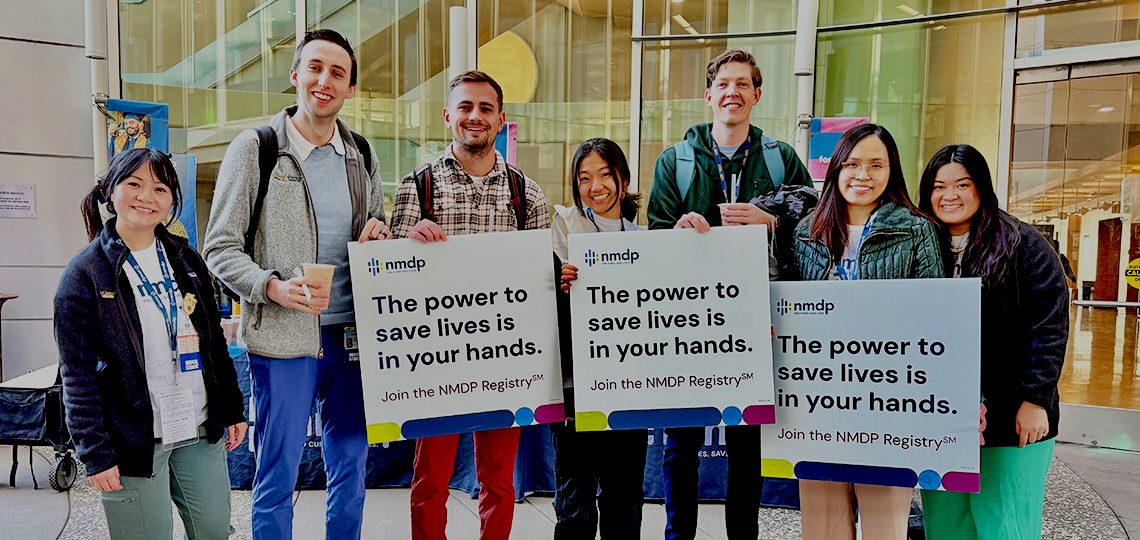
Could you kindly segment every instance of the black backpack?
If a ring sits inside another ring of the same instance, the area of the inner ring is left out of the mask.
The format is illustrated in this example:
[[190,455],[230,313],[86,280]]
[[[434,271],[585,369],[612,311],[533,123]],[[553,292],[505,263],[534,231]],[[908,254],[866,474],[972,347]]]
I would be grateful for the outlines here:
[[[516,219],[516,230],[524,230],[526,226],[527,206],[525,176],[521,171],[512,165],[507,164],[508,179],[511,199],[507,205],[513,209]],[[413,172],[420,204],[421,219],[427,219],[436,222],[436,215],[433,203],[433,185],[431,171],[431,163],[419,167]]]
[[[259,141],[259,161],[260,178],[257,193],[244,240],[244,252],[252,256],[255,238],[265,197],[267,193],[270,177],[278,158],[278,143],[276,133],[270,125],[263,125],[255,128]],[[369,176],[373,174],[372,165],[372,152],[366,140],[362,135],[350,131],[359,152],[364,162]],[[215,280],[220,291],[232,300],[240,297],[227,287],[219,280]]]

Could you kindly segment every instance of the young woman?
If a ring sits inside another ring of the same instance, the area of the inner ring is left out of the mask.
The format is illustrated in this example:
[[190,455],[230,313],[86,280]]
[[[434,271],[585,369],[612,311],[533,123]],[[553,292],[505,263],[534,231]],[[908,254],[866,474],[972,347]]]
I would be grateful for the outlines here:
[[[551,425],[555,452],[556,489],[554,505],[557,518],[554,535],[557,540],[594,539],[600,526],[602,540],[640,538],[643,498],[643,480],[648,438],[644,430],[592,432],[576,432],[573,423],[572,353],[568,294],[560,294],[558,299],[563,381],[567,423]],[[638,212],[640,195],[628,192],[630,173],[625,155],[617,144],[607,139],[597,138],[581,143],[571,163],[574,207],[554,206],[555,214],[552,225],[555,254],[561,269],[562,290],[566,292],[577,277],[577,267],[568,263],[568,234],[643,230],[633,222]]]
[[980,454],[981,492],[976,494],[923,491],[925,531],[928,539],[1040,539],[1046,475],[1052,459],[1059,418],[1058,380],[1063,364],[1068,336],[1068,292],[1064,268],[1050,243],[1034,228],[999,209],[986,160],[975,148],[967,145],[951,145],[938,150],[927,165],[920,182],[920,206],[935,217],[941,228],[948,277],[978,277],[982,279],[981,348],[981,390],[987,412],[983,447]]
[[[803,280],[896,279],[943,277],[943,266],[935,226],[919,212],[908,197],[896,142],[884,127],[864,123],[845,132],[839,141],[829,164],[819,204],[814,213],[802,220],[795,233],[794,256],[799,278]],[[800,480],[800,491],[803,538],[807,540],[842,540],[855,538],[855,509],[858,507],[863,538],[882,540],[905,540],[912,490],[906,488]]]
[[[168,538],[172,535],[171,500],[176,504],[190,539],[225,539],[231,534],[229,482],[225,449],[234,450],[246,433],[243,400],[220,324],[209,275],[201,257],[182,239],[168,234],[165,227],[180,208],[180,192],[174,166],[164,154],[152,149],[130,149],[116,156],[107,171],[84,200],[82,210],[91,242],[72,259],[62,276],[55,300],[55,334],[58,346],[67,424],[91,482],[99,492],[112,538]],[[104,227],[100,214],[101,204],[112,216]]]

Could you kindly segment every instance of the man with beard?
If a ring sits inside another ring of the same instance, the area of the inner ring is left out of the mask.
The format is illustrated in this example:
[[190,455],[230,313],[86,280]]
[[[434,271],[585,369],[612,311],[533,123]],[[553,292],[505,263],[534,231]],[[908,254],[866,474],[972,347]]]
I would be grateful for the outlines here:
[[138,114],[129,113],[123,116],[122,130],[113,125],[111,129],[111,138],[109,151],[110,157],[116,155],[125,149],[140,148],[148,148],[148,139],[144,133],[144,125],[142,120]]
[[[538,185],[504,160],[494,147],[496,136],[505,121],[502,89],[494,79],[481,71],[468,71],[455,77],[448,85],[443,119],[453,134],[453,141],[441,157],[409,174],[402,180],[396,195],[391,223],[395,238],[411,238],[424,243],[444,241],[451,235],[547,228],[550,222],[546,201]],[[513,482],[514,466],[519,437],[518,427],[476,432],[474,438],[476,472],[480,488],[479,500],[480,536],[481,540],[507,540],[512,526],[515,496]],[[444,435],[417,439],[411,495],[412,540],[437,540],[445,538],[446,504],[459,435]]]

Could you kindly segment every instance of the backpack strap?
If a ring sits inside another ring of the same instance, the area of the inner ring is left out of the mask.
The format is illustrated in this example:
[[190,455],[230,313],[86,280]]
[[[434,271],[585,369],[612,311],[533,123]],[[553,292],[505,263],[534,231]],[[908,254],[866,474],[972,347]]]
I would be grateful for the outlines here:
[[516,230],[523,230],[526,228],[527,206],[525,175],[518,169],[512,165],[506,164],[508,176],[508,181],[510,192],[510,199],[508,206],[514,209],[516,220]]
[[686,139],[673,145],[675,152],[675,177],[676,183],[682,202],[687,201],[688,193],[693,181],[695,173],[695,151],[692,145]]
[[259,161],[260,178],[257,193],[245,236],[244,252],[252,257],[256,232],[258,228],[264,201],[267,193],[270,177],[277,161],[279,150],[276,133],[270,125],[265,125],[254,128],[259,138]]
[[350,132],[356,144],[357,149],[360,154],[369,177],[373,174],[372,165],[372,153],[369,145],[365,137],[351,130]]
[[429,163],[418,167],[413,173],[416,184],[420,205],[421,219],[427,219],[436,222],[435,215],[432,199],[432,187],[431,164]]
[[778,189],[782,185],[785,174],[785,169],[782,155],[780,151],[778,141],[762,134],[761,139],[763,159],[772,181],[774,189]]

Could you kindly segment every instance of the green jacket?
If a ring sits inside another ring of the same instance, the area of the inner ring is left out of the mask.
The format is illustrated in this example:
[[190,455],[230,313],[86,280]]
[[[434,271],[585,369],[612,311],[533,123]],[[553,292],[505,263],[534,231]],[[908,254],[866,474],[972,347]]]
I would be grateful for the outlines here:
[[[671,145],[657,159],[647,213],[649,229],[663,229],[672,228],[680,217],[693,210],[703,215],[713,227],[720,225],[720,213],[717,205],[725,201],[712,151],[711,123],[693,125],[686,133],[685,137],[694,148],[696,165],[687,200],[678,190],[676,178],[676,151]],[[750,137],[753,142],[742,178],[739,201],[746,202],[773,191],[774,187],[763,158],[760,140],[763,133],[759,127],[751,126]],[[792,147],[779,141],[779,149],[784,161],[784,184],[813,186],[808,171]],[[744,161],[744,153],[738,150],[733,157],[723,161],[727,178],[740,172]]]
[[[941,250],[935,226],[929,220],[911,213],[907,208],[885,201],[875,213],[865,240],[858,253],[858,274],[860,279],[884,279],[939,278],[945,276]],[[795,232],[794,255],[799,278],[803,281],[828,279],[833,263],[830,253],[823,244],[809,239],[810,225],[815,216],[815,212],[802,219]]]

